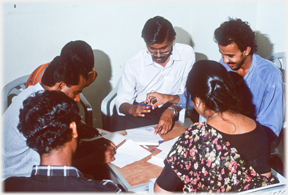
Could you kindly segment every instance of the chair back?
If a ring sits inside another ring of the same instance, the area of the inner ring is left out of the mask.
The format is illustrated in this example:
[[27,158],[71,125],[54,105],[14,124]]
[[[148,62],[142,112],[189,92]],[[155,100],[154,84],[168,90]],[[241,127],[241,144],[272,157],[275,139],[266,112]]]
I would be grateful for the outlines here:
[[26,83],[30,75],[26,75],[21,77],[20,77],[16,79],[5,85],[3,89],[2,90],[2,104],[3,106],[2,115],[5,111],[9,106],[12,102],[12,99],[20,93],[25,89],[26,89]]
[[[26,89],[26,84],[30,76],[31,75],[26,75],[16,79],[5,85],[3,89],[2,90],[2,104],[3,106],[2,111],[2,115],[12,102],[13,98],[19,94],[25,89]],[[84,110],[84,113],[85,123],[91,126],[93,126],[93,118],[92,107],[88,101],[82,93],[80,95],[80,105],[82,105]]]

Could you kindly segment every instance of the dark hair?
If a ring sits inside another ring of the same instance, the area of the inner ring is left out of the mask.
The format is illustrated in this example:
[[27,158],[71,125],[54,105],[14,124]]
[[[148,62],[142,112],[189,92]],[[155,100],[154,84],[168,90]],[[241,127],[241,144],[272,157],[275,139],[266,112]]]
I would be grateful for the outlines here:
[[233,19],[229,18],[229,21],[227,21],[221,24],[219,28],[218,28],[214,31],[214,35],[215,41],[219,44],[217,45],[226,46],[234,42],[237,45],[241,52],[242,52],[248,48],[246,47],[251,47],[250,55],[251,53],[251,55],[257,51],[257,47],[254,33],[248,24],[248,22],[244,22],[240,19]]
[[70,129],[70,123],[74,121],[77,125],[80,121],[80,116],[78,115],[79,109],[76,102],[60,91],[51,90],[45,90],[34,93],[23,102],[23,106],[20,110],[18,128],[21,133],[27,138],[26,143],[29,147],[37,151],[40,155],[44,153],[48,153],[52,150],[60,147],[72,139],[72,129]]
[[87,80],[88,76],[88,72],[86,70],[80,63],[78,60],[73,59],[65,57],[56,56],[48,66],[42,78],[41,83],[51,87],[55,85],[57,82],[61,82],[61,81],[65,82],[68,87],[75,85],[78,85],[80,81],[80,75],[81,75]]
[[163,43],[165,40],[167,38],[169,42],[172,42],[176,35],[176,33],[172,25],[169,21],[164,18],[160,16],[155,16],[154,18],[150,18],[145,24],[142,31],[142,36],[147,44]]
[[186,85],[188,95],[187,102],[190,96],[192,101],[197,97],[204,101],[206,107],[217,112],[232,111],[230,112],[240,113],[239,104],[239,99],[234,84],[225,68],[217,62],[208,60],[202,60],[196,62],[193,66],[188,76],[187,80]]
[[81,63],[81,64],[86,70],[88,72],[92,71],[92,70],[94,66],[94,56],[93,51],[90,45],[84,41],[80,40],[75,40],[77,41],[71,41],[68,43],[62,48],[60,56],[70,58],[75,58],[82,62]]

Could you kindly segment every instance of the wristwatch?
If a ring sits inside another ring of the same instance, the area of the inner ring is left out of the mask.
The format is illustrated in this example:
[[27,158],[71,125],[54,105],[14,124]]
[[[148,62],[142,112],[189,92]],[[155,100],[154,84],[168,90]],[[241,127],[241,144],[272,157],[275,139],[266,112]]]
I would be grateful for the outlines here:
[[174,114],[174,117],[177,117],[179,113],[175,108],[169,107],[167,108],[173,110]]

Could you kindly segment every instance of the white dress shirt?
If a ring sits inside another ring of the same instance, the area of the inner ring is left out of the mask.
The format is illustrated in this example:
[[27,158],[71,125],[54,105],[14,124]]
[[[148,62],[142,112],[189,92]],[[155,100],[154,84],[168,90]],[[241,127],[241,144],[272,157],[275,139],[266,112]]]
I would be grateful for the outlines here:
[[159,64],[155,63],[152,59],[151,55],[147,53],[147,48],[140,51],[130,59],[129,59],[124,68],[120,81],[115,102],[118,114],[124,116],[124,114],[119,112],[119,108],[121,104],[126,103],[124,102],[131,104],[135,101],[139,103],[146,100],[146,94],[152,92],[156,92],[173,95],[183,93],[185,90],[185,88],[187,77],[195,61],[195,53],[192,47],[184,44],[177,43],[173,46],[173,50],[168,63],[164,67]]

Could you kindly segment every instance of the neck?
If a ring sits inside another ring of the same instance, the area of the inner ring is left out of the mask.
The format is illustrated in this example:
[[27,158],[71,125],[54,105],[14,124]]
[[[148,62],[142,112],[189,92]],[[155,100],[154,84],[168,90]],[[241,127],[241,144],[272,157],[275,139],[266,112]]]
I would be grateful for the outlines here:
[[252,55],[248,55],[245,59],[241,67],[242,68],[239,68],[236,72],[243,77],[246,75],[250,68],[252,63]]
[[40,83],[44,90],[56,90],[56,86],[54,86],[50,87],[42,83]]
[[217,112],[216,112],[212,114],[206,118],[207,122],[212,119],[212,118],[218,114]]
[[55,149],[50,152],[51,153],[43,154],[41,156],[41,160],[40,165],[46,165],[63,166],[71,166],[72,164],[72,151],[67,151],[66,149],[62,148],[60,149]]

